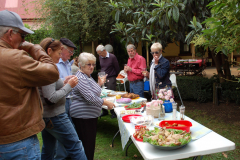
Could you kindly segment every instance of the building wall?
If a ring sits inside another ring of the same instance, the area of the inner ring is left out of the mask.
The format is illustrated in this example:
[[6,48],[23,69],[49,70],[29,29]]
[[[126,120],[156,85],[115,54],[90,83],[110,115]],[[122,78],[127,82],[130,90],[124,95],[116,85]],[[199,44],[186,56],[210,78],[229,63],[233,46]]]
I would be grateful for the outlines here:
[[179,52],[180,54],[179,42],[177,42],[178,46],[174,43],[169,43],[168,45],[163,51],[162,55],[165,56],[178,56]]

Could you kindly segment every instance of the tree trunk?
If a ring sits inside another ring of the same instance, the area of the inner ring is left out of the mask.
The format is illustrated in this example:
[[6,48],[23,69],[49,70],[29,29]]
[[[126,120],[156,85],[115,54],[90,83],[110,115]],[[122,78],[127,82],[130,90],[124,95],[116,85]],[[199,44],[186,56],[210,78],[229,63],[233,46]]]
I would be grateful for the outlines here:
[[225,74],[225,78],[228,80],[232,79],[231,78],[230,66],[228,61],[228,57],[224,54],[221,54],[222,61],[224,73]]
[[82,44],[81,37],[79,37],[79,44],[80,48],[78,49],[80,49],[80,53],[84,52],[83,51],[83,48]]
[[[216,54],[212,51],[211,50],[212,59],[214,60],[217,72],[219,77],[224,77],[225,78],[224,75],[224,74],[221,68],[221,54],[219,53],[215,55]],[[220,78],[220,83],[226,82],[224,81],[226,80],[222,78]]]

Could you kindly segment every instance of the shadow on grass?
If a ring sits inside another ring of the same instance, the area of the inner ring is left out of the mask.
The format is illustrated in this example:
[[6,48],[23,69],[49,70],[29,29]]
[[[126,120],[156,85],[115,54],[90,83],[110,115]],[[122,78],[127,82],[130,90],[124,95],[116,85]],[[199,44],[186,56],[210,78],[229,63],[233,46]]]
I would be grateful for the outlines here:
[[97,160],[103,160],[107,159],[116,160],[124,159],[125,160],[133,160],[131,159],[137,160],[141,160],[143,159],[141,155],[133,143],[128,150],[128,155],[126,158],[125,154],[125,150],[122,149],[121,139],[120,134],[117,135],[114,141],[114,147],[111,146],[113,137],[117,132],[119,130],[118,125],[117,118],[111,119],[110,115],[98,119],[98,126],[96,142],[95,154],[94,159]]

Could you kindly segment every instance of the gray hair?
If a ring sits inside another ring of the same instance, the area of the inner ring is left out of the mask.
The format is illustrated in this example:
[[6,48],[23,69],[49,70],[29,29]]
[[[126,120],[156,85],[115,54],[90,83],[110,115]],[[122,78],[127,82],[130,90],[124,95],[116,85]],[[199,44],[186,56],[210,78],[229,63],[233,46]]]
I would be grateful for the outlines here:
[[158,42],[154,43],[153,43],[151,47],[151,51],[153,49],[158,49],[160,52],[162,49],[162,45]]
[[4,37],[3,36],[9,29],[13,29],[13,30],[18,32],[19,30],[19,28],[13,27],[4,26],[0,26],[0,37]]
[[106,48],[102,45],[98,45],[96,49],[96,51],[104,51],[105,49]]
[[132,49],[136,50],[136,48],[133,44],[129,44],[128,46],[127,44],[127,50]]
[[96,62],[96,57],[91,53],[84,52],[80,54],[78,58],[78,63],[79,69],[82,65],[82,67],[85,66],[85,65],[88,61],[92,61]]

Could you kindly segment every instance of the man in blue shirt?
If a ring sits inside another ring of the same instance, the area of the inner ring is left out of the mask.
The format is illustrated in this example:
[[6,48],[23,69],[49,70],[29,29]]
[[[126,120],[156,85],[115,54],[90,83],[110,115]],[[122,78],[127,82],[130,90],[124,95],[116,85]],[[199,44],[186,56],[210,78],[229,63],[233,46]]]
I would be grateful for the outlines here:
[[[60,41],[63,45],[63,48],[61,57],[58,63],[57,64],[58,69],[60,76],[60,77],[64,82],[71,78],[73,76],[71,71],[71,67],[72,63],[68,61],[74,53],[74,50],[77,49],[73,42],[66,38],[61,38]],[[67,157],[67,153],[63,145],[58,143],[55,158],[56,160],[61,159],[63,159]],[[66,97],[65,109],[68,116],[72,123],[72,120],[69,113],[69,108],[71,104],[71,96],[69,93]]]

